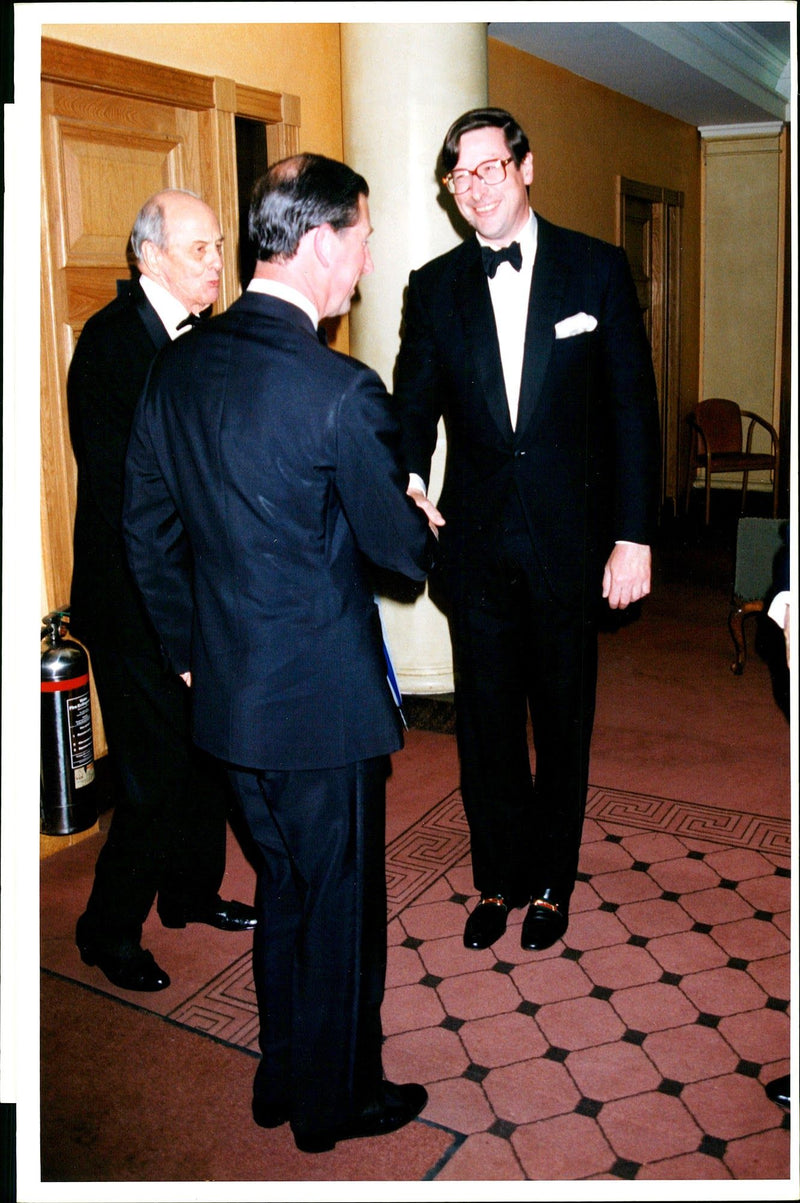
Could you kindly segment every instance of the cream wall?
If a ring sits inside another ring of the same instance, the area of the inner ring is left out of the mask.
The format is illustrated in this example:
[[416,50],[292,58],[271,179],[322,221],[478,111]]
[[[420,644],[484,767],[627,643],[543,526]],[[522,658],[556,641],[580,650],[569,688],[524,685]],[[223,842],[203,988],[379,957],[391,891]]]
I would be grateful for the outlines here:
[[342,149],[339,23],[164,24],[132,24],[79,24],[42,26],[43,36],[201,74],[226,77],[246,85],[297,95],[301,102],[300,150],[312,150],[341,159]]
[[505,44],[489,39],[489,101],[509,109],[520,120],[532,143],[535,171],[532,196],[536,206],[550,219],[612,242],[616,240],[616,175],[685,192],[685,216],[692,220],[693,236],[699,236],[700,172],[699,134],[694,127]]
[[[706,217],[704,234],[702,395],[730,397],[778,427],[780,420],[780,376],[775,369],[782,335],[785,137],[775,129],[769,134],[717,137],[704,143]],[[759,433],[753,449],[769,451],[769,439]]]

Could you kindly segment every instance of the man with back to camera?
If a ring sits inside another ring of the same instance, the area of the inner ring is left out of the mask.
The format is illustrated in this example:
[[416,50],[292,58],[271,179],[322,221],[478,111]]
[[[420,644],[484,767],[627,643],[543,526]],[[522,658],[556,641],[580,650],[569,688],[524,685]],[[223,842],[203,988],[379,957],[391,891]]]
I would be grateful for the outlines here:
[[401,722],[389,686],[367,560],[422,581],[434,543],[425,513],[406,496],[407,475],[399,460],[400,433],[386,391],[374,371],[324,346],[317,333],[319,320],[347,313],[360,277],[372,271],[367,183],[347,165],[306,153],[275,164],[254,188],[248,224],[258,257],[254,278],[238,302],[158,359],[135,420],[128,458],[125,526],[131,564],[175,672],[191,674],[197,744],[226,764],[262,861],[258,871],[254,972],[259,1009],[261,1060],[254,1081],[253,1117],[264,1128],[290,1122],[297,1146],[308,1153],[329,1150],[340,1140],[392,1132],[416,1117],[428,1098],[423,1086],[382,1080],[380,1015],[386,961],[385,789],[389,753],[402,746]]
[[131,236],[131,249],[139,272],[115,300],[87,321],[72,357],[67,386],[71,436],[78,469],[78,484],[71,605],[71,631],[88,646],[110,754],[120,777],[111,825],[96,865],[93,887],[85,911],[78,921],[76,939],[84,962],[98,966],[114,984],[130,991],[158,991],[170,985],[169,976],[141,946],[142,926],[156,898],[162,924],[176,929],[195,921],[228,931],[250,930],[256,922],[253,907],[218,897],[225,867],[226,819],[229,791],[215,764],[192,745],[187,687],[168,668],[126,561],[121,522],[125,456],[132,416],[153,359],[161,347],[183,335],[218,298],[223,238],[214,212],[192,192],[170,189],[152,196],[137,213]]
[[[465,923],[464,942],[469,949],[486,949],[505,933],[509,909],[527,906],[520,939],[523,949],[546,950],[565,934],[577,868],[586,797],[597,670],[597,622],[601,596],[612,609],[623,609],[648,594],[659,452],[656,392],[650,352],[627,260],[622,249],[551,224],[529,208],[533,161],[527,137],[509,112],[489,107],[465,113],[449,128],[441,154],[445,185],[476,235],[410,275],[395,390],[413,497],[425,496],[438,421],[444,415],[447,438],[445,477],[439,504],[443,524],[436,572],[447,603],[454,657],[456,719],[463,799],[470,830],[474,883],[481,897]],[[532,779],[527,736],[529,712],[535,748],[535,783]]]

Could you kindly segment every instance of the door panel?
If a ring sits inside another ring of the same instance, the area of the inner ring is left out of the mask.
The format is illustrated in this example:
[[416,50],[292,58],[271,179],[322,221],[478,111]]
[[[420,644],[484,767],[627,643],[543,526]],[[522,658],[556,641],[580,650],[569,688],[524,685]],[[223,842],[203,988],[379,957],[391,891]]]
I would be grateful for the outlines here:
[[120,230],[131,225],[131,208],[137,198],[147,197],[160,188],[171,186],[183,176],[179,143],[132,134],[123,135],[60,124],[57,131],[63,170],[62,200],[65,206],[65,255],[68,262],[85,261],[102,264],[119,257]]
[[69,316],[68,322],[71,346],[73,346],[86,320],[105,305],[115,294],[117,287],[117,281],[127,277],[128,272],[120,267],[95,267],[71,266],[64,269],[64,284],[66,291],[66,310]]
[[126,245],[134,217],[144,199],[165,187],[186,187],[203,195],[205,188],[199,171],[198,114],[175,111],[163,106],[128,100],[125,105],[99,103],[97,93],[63,87],[53,88],[45,109],[45,142],[44,171],[48,218],[58,238],[53,242],[55,280],[63,272],[61,295],[67,306],[58,316],[76,336],[86,316],[114,297],[117,279],[127,278]]

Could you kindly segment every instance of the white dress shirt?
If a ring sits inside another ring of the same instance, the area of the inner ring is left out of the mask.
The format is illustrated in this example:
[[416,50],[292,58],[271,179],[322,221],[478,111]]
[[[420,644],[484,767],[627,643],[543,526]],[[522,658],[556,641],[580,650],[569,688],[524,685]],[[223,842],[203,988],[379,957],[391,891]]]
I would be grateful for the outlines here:
[[777,593],[771,602],[767,612],[769,617],[779,626],[784,629],[786,622],[786,614],[790,604],[790,592],[788,590]]
[[160,319],[171,339],[175,340],[192,327],[187,326],[177,330],[178,324],[188,316],[189,312],[183,304],[179,301],[160,284],[146,275],[140,275],[140,281],[141,287]]
[[[523,264],[518,272],[508,261],[499,265],[494,277],[487,280],[489,287],[496,324],[505,388],[512,428],[516,428],[524,353],[524,345],[533,268],[537,246],[537,223],[535,214],[530,210],[529,220],[515,241],[519,241]],[[413,472],[409,478],[409,485],[424,494],[426,490],[422,478]],[[476,233],[477,240],[481,246],[490,244]]]
[[[528,222],[515,240],[519,242],[523,264],[518,272],[507,260],[501,263],[488,283],[495,319],[505,386],[512,428],[516,428],[524,353],[524,348],[532,274],[537,246],[537,223],[535,214],[531,210]],[[477,240],[481,246],[489,246],[488,241],[477,234]]]

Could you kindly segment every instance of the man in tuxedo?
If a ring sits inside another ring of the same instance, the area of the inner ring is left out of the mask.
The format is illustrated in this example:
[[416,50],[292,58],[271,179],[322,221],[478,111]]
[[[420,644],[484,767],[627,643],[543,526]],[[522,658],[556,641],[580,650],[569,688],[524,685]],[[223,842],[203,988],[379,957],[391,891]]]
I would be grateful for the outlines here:
[[114,301],[88,320],[78,341],[68,375],[69,419],[78,475],[70,629],[89,649],[109,750],[119,781],[110,829],[96,865],[93,887],[75,936],[84,962],[98,966],[114,984],[128,990],[155,991],[169,986],[170,978],[141,945],[142,926],[156,898],[162,924],[176,929],[197,921],[231,932],[254,927],[255,909],[236,901],[221,901],[218,892],[224,874],[228,785],[213,763],[191,744],[187,686],[168,668],[126,561],[121,523],[125,456],[134,408],[157,350],[186,331],[218,297],[222,239],[215,213],[193,194],[170,189],[146,201],[136,218],[130,244],[139,272]]
[[[402,424],[411,495],[425,496],[439,417],[444,416],[447,439],[445,478],[438,507],[443,524],[437,573],[450,624],[454,658],[456,719],[464,805],[470,829],[474,883],[481,899],[468,917],[463,940],[468,948],[489,948],[505,931],[509,909],[528,906],[520,937],[524,949],[545,950],[565,934],[576,873],[585,806],[597,667],[597,622],[601,596],[614,610],[638,601],[650,591],[650,552],[658,463],[658,419],[651,356],[624,251],[551,224],[528,207],[534,165],[527,137],[509,113],[493,108],[468,111],[449,130],[442,149],[443,182],[476,235],[411,274],[394,392]],[[535,777],[532,781],[527,735],[528,714],[534,731]]]
[[425,513],[406,496],[407,477],[399,456],[400,432],[385,389],[374,371],[324,345],[317,333],[319,320],[347,313],[360,277],[372,270],[367,183],[346,165],[308,153],[275,164],[254,188],[248,223],[258,258],[254,278],[238,302],[160,356],[135,419],[128,458],[125,527],[131,564],[174,670],[191,676],[196,741],[226,765],[262,860],[258,872],[254,973],[259,1008],[261,1060],[254,1081],[253,1117],[264,1128],[290,1121],[297,1146],[308,1153],[328,1150],[339,1140],[392,1132],[418,1115],[428,1098],[422,1086],[382,1080],[380,1011],[386,962],[385,785],[389,754],[402,745],[400,718],[389,685],[368,561],[418,581],[425,578],[432,541]]

